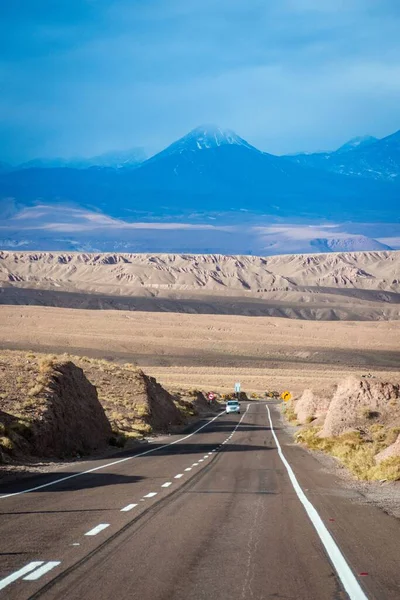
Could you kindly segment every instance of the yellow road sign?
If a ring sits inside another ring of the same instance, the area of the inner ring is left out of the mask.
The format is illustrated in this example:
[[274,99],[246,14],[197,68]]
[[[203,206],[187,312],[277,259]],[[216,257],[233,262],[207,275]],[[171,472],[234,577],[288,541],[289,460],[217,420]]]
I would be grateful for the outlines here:
[[281,398],[285,401],[289,401],[292,397],[291,393],[289,391],[285,391],[281,394]]

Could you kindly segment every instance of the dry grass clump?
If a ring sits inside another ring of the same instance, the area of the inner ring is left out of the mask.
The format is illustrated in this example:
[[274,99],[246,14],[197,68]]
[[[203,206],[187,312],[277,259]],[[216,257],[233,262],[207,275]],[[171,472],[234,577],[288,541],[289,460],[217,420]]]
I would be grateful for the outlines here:
[[296,426],[300,425],[299,424],[292,400],[291,401],[287,401],[283,406],[283,413],[288,421],[293,425]]
[[371,426],[367,432],[350,431],[336,437],[320,437],[321,428],[317,427],[306,428],[296,434],[296,442],[305,444],[308,448],[325,452],[340,460],[359,480],[400,480],[400,457],[393,457],[376,465],[375,457],[379,452],[390,445],[397,438],[398,428],[387,429],[379,424]]
[[44,388],[45,387],[41,384],[34,384],[28,391],[28,396],[31,397],[37,396],[43,392]]
[[7,436],[3,436],[1,437],[0,438],[0,448],[3,450],[9,451],[13,450],[14,446],[14,444],[12,440],[8,437]]

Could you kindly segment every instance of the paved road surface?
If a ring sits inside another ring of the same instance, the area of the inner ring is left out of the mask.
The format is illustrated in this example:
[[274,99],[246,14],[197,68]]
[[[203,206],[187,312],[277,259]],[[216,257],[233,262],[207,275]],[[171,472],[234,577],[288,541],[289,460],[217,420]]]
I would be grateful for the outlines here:
[[[88,600],[130,599],[151,600],[250,600],[267,599],[296,600],[355,599],[398,600],[400,596],[400,523],[380,510],[354,501],[354,493],[344,489],[305,451],[293,445],[279,426],[278,411],[271,405],[272,432],[265,403],[249,403],[247,412],[239,416],[222,414],[191,435],[172,436],[138,451],[147,453],[134,457],[132,453],[79,465],[0,488],[0,598],[24,600],[28,598]],[[285,465],[277,447],[278,441],[287,460]],[[76,476],[82,469],[95,471]]]

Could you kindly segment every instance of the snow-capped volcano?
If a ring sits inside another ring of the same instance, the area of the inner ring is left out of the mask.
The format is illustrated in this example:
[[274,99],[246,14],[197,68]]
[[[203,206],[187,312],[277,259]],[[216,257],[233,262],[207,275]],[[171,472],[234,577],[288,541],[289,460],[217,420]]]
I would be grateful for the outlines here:
[[256,152],[261,153],[257,149],[235,133],[234,131],[227,129],[223,129],[215,125],[203,125],[194,129],[155,156],[158,158],[164,156],[175,154],[181,154],[187,152],[193,152],[203,150],[214,149],[223,146],[230,145],[243,146]]

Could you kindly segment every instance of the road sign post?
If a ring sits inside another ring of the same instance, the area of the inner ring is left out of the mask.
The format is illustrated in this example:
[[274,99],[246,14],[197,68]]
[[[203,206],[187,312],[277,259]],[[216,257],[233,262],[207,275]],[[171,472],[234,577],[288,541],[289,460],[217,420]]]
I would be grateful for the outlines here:
[[238,398],[240,397],[241,386],[240,382],[236,382],[234,388],[235,393]]

